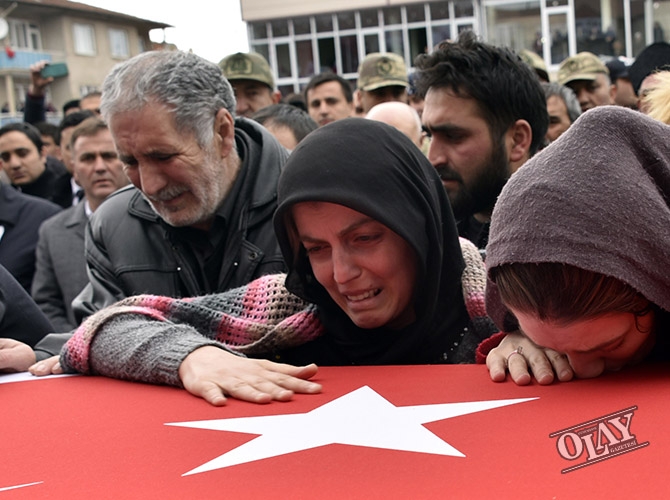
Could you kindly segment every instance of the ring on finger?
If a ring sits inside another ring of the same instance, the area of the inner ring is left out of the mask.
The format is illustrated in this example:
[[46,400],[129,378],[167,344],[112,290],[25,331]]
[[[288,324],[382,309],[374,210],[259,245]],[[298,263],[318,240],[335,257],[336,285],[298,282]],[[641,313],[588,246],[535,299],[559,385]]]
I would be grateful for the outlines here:
[[509,353],[506,359],[508,364],[509,364],[510,359],[513,355],[517,354],[518,355],[522,355],[523,350],[522,346],[520,346],[516,348],[516,349]]

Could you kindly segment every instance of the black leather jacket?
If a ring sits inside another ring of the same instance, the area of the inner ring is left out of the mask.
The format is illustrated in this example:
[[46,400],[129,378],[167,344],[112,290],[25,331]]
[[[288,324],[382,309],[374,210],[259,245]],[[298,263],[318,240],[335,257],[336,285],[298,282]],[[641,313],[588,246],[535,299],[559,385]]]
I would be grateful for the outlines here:
[[[73,302],[73,308],[78,321],[98,310],[128,296],[146,293],[173,297],[202,295],[208,291],[201,289],[189,259],[185,258],[185,247],[152,209],[139,190],[129,187],[119,191],[106,200],[91,218],[86,234],[86,259],[90,282]],[[256,150],[244,159],[246,172],[239,190],[233,189],[238,195],[226,238],[222,270],[215,293],[243,285],[262,275],[285,271],[285,266],[273,231],[272,218],[277,202],[276,188],[281,168],[285,162],[288,154],[269,133],[254,122],[239,118],[236,122],[236,138],[245,142],[247,151]],[[251,157],[261,158],[254,164],[248,164]]]

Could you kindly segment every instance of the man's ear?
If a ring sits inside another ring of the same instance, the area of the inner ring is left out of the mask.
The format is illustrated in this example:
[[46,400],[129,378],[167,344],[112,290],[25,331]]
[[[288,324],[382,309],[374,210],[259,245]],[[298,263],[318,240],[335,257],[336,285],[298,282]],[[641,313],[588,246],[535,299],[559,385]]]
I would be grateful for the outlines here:
[[234,149],[235,143],[234,118],[229,111],[222,107],[216,114],[214,124],[215,143],[220,153],[221,157],[227,157],[231,150]]
[[610,104],[614,104],[615,102],[617,92],[617,88],[615,84],[611,84],[609,90]]
[[355,89],[353,93],[353,98],[354,112],[357,108],[361,107],[361,90],[359,89]]
[[272,100],[274,104],[276,104],[280,103],[282,96],[280,92],[280,91],[277,90],[272,92]]
[[532,140],[532,129],[529,123],[526,120],[520,119],[510,126],[506,135],[507,137],[508,156],[511,164],[517,164],[516,169],[530,157],[529,151]]

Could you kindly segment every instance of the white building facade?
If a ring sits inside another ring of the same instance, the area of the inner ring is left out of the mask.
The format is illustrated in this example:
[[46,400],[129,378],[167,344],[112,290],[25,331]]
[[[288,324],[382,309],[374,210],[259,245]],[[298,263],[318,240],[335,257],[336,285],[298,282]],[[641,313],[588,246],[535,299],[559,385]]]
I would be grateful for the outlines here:
[[472,29],[490,43],[507,46],[516,50],[527,49],[533,50],[543,57],[550,71],[555,70],[563,59],[582,51],[590,51],[601,56],[635,57],[645,46],[657,41],[667,41],[670,36],[670,0],[457,0],[433,2],[405,0],[241,0],[242,18],[247,22],[250,49],[265,55],[273,69],[279,88],[284,95],[299,91],[314,73],[331,70],[355,82],[358,62],[369,52],[393,52],[402,55],[410,69],[416,56],[445,39],[455,39],[461,30]]

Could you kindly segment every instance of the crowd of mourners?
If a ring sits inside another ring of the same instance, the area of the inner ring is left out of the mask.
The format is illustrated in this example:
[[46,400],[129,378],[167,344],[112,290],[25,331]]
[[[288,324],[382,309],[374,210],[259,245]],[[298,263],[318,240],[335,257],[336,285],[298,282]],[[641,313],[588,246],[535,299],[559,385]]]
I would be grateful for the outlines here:
[[645,48],[632,64],[583,51],[565,59],[553,76],[537,53],[493,46],[466,31],[416,58],[411,74],[400,55],[371,52],[360,64],[355,85],[331,71],[313,75],[300,94],[280,95],[268,62],[257,53],[232,53],[216,65],[194,54],[175,51],[147,51],[113,67],[98,91],[65,104],[60,125],[47,124],[45,95],[53,79],[41,76],[46,62],[33,64],[23,121],[0,127],[0,161],[4,178],[0,186],[0,371],[29,371],[34,375],[75,372],[181,387],[217,406],[230,397],[256,402],[290,399],[295,393],[318,393],[317,366],[485,363],[492,380],[542,384],[596,376],[637,363],[669,360],[670,292],[670,99],[670,44],[659,41]]

